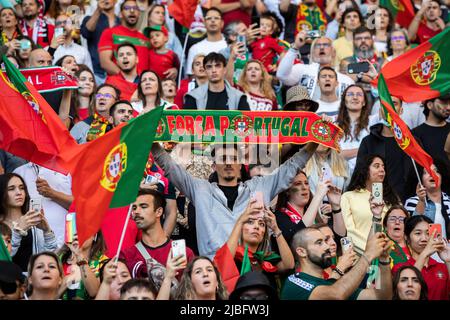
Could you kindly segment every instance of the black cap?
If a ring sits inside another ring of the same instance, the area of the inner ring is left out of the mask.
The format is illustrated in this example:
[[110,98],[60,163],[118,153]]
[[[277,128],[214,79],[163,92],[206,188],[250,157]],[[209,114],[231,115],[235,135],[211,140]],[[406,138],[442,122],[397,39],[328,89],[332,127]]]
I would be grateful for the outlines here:
[[20,267],[14,263],[9,261],[0,261],[0,281],[7,283],[16,283],[16,279],[23,283],[24,279],[24,276]]
[[239,296],[245,291],[250,289],[259,288],[265,290],[269,297],[269,300],[278,300],[278,295],[276,290],[270,283],[267,277],[260,271],[250,271],[241,276],[238,280],[236,286],[234,290],[230,295],[229,300],[239,300]]

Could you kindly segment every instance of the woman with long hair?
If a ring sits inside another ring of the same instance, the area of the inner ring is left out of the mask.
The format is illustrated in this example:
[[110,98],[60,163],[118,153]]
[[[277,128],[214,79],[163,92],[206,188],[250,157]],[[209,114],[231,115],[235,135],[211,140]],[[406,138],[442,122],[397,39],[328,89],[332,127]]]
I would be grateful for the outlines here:
[[30,259],[28,267],[28,277],[27,300],[55,300],[59,299],[64,277],[62,266],[56,253],[46,251],[33,255]]
[[145,70],[140,74],[138,83],[137,94],[137,99],[131,99],[133,107],[138,113],[145,113],[150,111],[159,106],[163,106],[165,110],[166,109],[179,109],[176,105],[170,103],[162,98],[162,84],[161,80],[157,74],[153,71],[149,70]]
[[[435,232],[429,234],[430,224],[433,223],[431,219],[422,215],[417,215],[406,220],[405,227],[405,233],[408,245],[411,253],[411,257],[407,262],[395,265],[393,269],[394,276],[402,265],[412,265],[420,271],[428,287],[428,296],[429,300],[450,300],[450,246],[446,238],[438,237]],[[436,253],[444,263],[439,262],[430,257]]]
[[257,60],[249,60],[245,65],[238,82],[237,87],[238,89],[246,94],[251,111],[270,111],[278,109],[278,104],[275,93],[272,87],[272,79],[261,62]]
[[342,213],[347,231],[347,235],[352,238],[355,251],[360,255],[364,252],[368,236],[371,229],[373,218],[379,219],[375,215],[372,203],[372,183],[382,183],[383,187],[383,208],[377,208],[382,210],[379,214],[383,218],[387,210],[392,206],[401,202],[390,186],[387,177],[387,172],[383,158],[376,155],[369,155],[361,159],[357,164],[346,192],[342,195],[341,202]]
[[64,300],[70,300],[76,297],[84,300],[94,298],[97,294],[100,286],[99,271],[103,263],[109,258],[104,254],[106,251],[106,245],[101,230],[96,235],[92,236],[83,243],[83,246],[79,247],[78,239],[76,235],[72,244],[64,244],[57,254],[60,256],[66,278],[67,289],[63,297]]
[[367,96],[363,88],[358,85],[349,85],[343,92],[337,118],[336,123],[343,131],[344,135],[341,140],[340,145],[344,158],[348,160],[351,172],[354,169],[359,147],[362,140],[365,136],[369,135],[369,127],[378,121],[378,116],[370,116],[370,107]]
[[78,90],[76,90],[72,96],[71,106],[75,111],[75,122],[82,121],[94,114],[95,100],[94,94],[96,90],[96,85],[94,73],[84,64],[78,65],[78,69],[75,73],[75,78],[78,79]]
[[374,20],[368,19],[368,21],[374,21],[375,26],[374,45],[377,52],[386,56],[387,48],[387,42],[389,35],[394,27],[395,22],[393,17],[391,13],[387,8],[382,6],[378,6],[374,13]]
[[392,300],[428,300],[428,287],[421,273],[415,266],[405,265],[399,268],[393,279],[393,284],[394,294]]
[[20,49],[21,45],[20,41],[18,40],[22,35],[22,33],[19,24],[19,19],[17,15],[13,9],[4,7],[0,11],[0,45],[6,45],[8,48],[8,54],[12,54],[16,50]]
[[210,259],[204,256],[198,256],[191,260],[187,265],[184,271],[175,296],[175,300],[228,300],[228,295],[227,291],[220,274],[217,268]]
[[14,173],[7,173],[0,176],[0,222],[6,223],[12,231],[12,250],[11,255],[14,263],[21,267],[23,271],[27,270],[29,260],[32,255],[45,251],[52,251],[56,250],[57,246],[56,238],[48,223],[43,210],[37,211],[29,208],[30,198],[26,185],[22,177]]

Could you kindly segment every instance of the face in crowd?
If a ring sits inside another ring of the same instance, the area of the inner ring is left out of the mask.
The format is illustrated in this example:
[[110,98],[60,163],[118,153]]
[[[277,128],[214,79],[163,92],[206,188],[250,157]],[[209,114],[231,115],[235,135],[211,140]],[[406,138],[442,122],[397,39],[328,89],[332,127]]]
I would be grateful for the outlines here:
[[201,300],[215,295],[219,285],[217,275],[215,271],[214,267],[210,261],[206,259],[197,259],[194,263],[190,275],[193,288],[197,299]]
[[96,107],[96,111],[99,113],[109,113],[109,110],[113,104],[117,101],[118,97],[116,96],[116,92],[113,87],[108,86],[107,86],[100,88],[97,92],[96,97],[96,101],[95,105]]
[[125,73],[129,73],[135,70],[138,60],[137,54],[132,46],[123,46],[118,49],[117,56],[117,64],[121,71]]
[[299,207],[304,208],[310,200],[310,188],[308,180],[304,173],[298,173],[294,178],[291,186],[288,190],[288,198],[291,203]]
[[241,165],[238,160],[238,151],[231,146],[229,147],[217,147],[215,151],[214,164],[215,169],[219,177],[226,181],[230,182],[240,177],[240,173]]

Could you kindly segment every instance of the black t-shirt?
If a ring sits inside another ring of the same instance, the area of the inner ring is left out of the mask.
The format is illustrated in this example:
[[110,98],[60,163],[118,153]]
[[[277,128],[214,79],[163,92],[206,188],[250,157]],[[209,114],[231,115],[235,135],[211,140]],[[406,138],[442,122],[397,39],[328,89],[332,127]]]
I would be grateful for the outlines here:
[[225,196],[227,199],[227,205],[230,210],[233,210],[234,204],[237,198],[238,194],[238,185],[236,186],[224,186],[218,185],[218,187],[222,190],[225,195]]
[[[206,110],[225,110],[230,109],[228,105],[228,97],[225,89],[221,92],[213,92],[209,90],[208,91]],[[185,95],[185,101],[183,109],[197,109],[197,105],[195,99],[189,95]],[[238,106],[238,110],[250,110],[249,105],[247,99],[245,95],[240,98]]]

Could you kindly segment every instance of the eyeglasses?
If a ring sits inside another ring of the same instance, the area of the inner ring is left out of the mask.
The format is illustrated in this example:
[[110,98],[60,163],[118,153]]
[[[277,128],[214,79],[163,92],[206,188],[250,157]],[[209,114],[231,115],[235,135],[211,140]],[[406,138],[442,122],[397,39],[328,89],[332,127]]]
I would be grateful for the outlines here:
[[68,25],[68,26],[72,25],[72,22],[69,18],[68,20],[58,21],[55,22],[55,26],[59,26]]
[[6,282],[0,281],[0,285],[1,291],[5,294],[12,294],[16,292],[17,288],[17,284],[16,282],[12,283],[8,283]]
[[116,97],[111,94],[107,93],[105,94],[99,93],[95,95],[96,99],[106,98],[108,99],[112,99],[110,98],[116,99]]
[[398,221],[400,223],[404,223],[405,219],[405,217],[401,217],[389,216],[387,220],[388,222],[392,222],[394,223]]
[[372,40],[372,37],[370,36],[366,36],[364,37],[355,37],[354,40],[356,41],[360,41],[364,40],[369,41],[367,40]]
[[346,95],[347,97],[351,97],[351,98],[356,96],[357,97],[363,97],[364,95],[364,93],[360,92],[355,93],[353,92],[347,92]]
[[403,35],[399,36],[395,36],[391,37],[391,41],[401,40],[405,40],[405,36],[401,36]]
[[326,48],[330,48],[331,46],[331,44],[329,43],[316,43],[314,47],[317,48],[321,48],[319,47]]
[[133,10],[135,11],[139,11],[139,7],[137,6],[130,6],[126,5],[122,8],[126,11],[129,11]]
[[254,295],[250,294],[245,294],[241,296],[240,295],[240,300],[248,301],[251,300],[268,300],[269,298],[269,296],[267,294],[263,293]]

